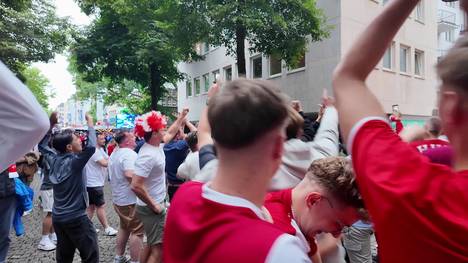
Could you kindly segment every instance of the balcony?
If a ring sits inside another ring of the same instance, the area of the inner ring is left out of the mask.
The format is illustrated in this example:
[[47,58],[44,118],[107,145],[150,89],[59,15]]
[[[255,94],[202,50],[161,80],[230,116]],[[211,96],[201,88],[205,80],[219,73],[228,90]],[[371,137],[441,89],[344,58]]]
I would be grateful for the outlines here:
[[458,28],[458,26],[456,22],[456,13],[444,10],[439,10],[438,13],[438,34],[450,31]]

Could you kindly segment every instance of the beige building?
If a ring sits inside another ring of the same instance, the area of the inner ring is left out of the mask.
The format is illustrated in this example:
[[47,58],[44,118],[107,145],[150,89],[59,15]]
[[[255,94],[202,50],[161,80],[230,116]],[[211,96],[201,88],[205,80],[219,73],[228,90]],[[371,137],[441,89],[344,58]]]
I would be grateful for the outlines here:
[[[405,117],[419,119],[432,115],[436,107],[437,81],[434,69],[438,54],[437,16],[438,2],[431,0],[423,0],[407,21],[394,40],[382,60],[369,78],[368,84],[384,106],[387,112],[391,112],[393,104],[398,104]],[[301,65],[295,69],[288,69],[283,62],[277,60],[261,54],[249,54],[247,50],[247,77],[267,79],[276,83],[293,99],[298,99],[302,101],[306,111],[317,111],[324,88],[331,92],[331,81],[333,70],[359,34],[384,7],[386,0],[318,0],[317,5],[322,8],[328,19],[328,23],[333,26],[330,37],[322,42],[311,43]],[[237,77],[235,59],[225,56],[225,48],[221,47],[214,48],[207,45],[200,45],[200,52],[206,56],[206,60],[193,63],[181,63],[179,67],[180,71],[187,74],[189,80],[178,83],[178,109],[187,106],[192,109],[188,117],[192,120],[198,120],[206,101],[206,92],[217,74],[226,81]]]

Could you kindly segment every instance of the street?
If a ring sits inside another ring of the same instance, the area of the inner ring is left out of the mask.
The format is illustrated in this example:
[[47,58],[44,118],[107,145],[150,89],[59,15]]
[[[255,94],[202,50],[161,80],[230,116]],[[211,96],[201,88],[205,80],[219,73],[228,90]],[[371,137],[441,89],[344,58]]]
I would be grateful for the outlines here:
[[[41,237],[43,212],[39,206],[38,194],[40,185],[40,179],[37,175],[31,185],[35,192],[34,201],[34,208],[31,214],[23,217],[23,222],[25,229],[25,235],[17,238],[12,227],[10,235],[11,243],[7,259],[7,262],[16,263],[21,263],[32,262],[36,263],[55,262],[55,251],[47,252],[38,250],[37,247]],[[98,234],[99,246],[100,262],[113,262],[115,254],[114,250],[116,237],[105,236],[102,227],[95,216],[93,219],[94,225],[100,230]],[[105,194],[107,218],[111,226],[117,229],[118,227],[118,217],[114,211],[111,200],[111,192],[109,186],[105,185]],[[77,251],[73,262],[82,262]]]

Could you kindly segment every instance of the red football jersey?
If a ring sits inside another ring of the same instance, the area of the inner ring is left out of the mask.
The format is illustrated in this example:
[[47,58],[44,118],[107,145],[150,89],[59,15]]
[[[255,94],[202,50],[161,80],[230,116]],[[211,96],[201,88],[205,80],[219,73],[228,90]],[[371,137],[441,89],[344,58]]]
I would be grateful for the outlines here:
[[[269,193],[265,199],[264,205],[271,215],[273,219],[273,224],[278,227],[283,231],[288,234],[296,236],[297,232],[291,222],[293,220],[292,205],[292,189],[286,189],[281,191],[273,192]],[[315,238],[313,237],[306,237],[309,247],[310,247],[309,256],[313,256],[318,250]]]
[[234,206],[218,203],[203,197],[202,192],[202,184],[197,182],[188,182],[180,187],[171,204],[168,214],[164,233],[163,250],[163,262],[168,263],[196,263],[200,262],[209,263],[228,263],[249,262],[256,263],[265,262],[274,243],[284,233],[270,223],[261,219],[249,208]]
[[383,263],[426,262],[446,262],[455,263],[468,262],[468,171],[455,172],[446,166],[432,163],[399,138],[385,121],[379,120],[369,120],[361,126],[354,128],[349,141],[352,150],[353,162],[360,190],[373,221],[377,235],[380,259]]

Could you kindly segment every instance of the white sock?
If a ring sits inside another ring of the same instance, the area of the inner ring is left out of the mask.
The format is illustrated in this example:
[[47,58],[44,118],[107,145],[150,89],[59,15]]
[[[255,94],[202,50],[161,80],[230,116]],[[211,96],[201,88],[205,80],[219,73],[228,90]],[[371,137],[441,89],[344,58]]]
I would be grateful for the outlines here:
[[46,239],[49,239],[49,235],[42,235],[42,237],[41,241],[46,241]]

